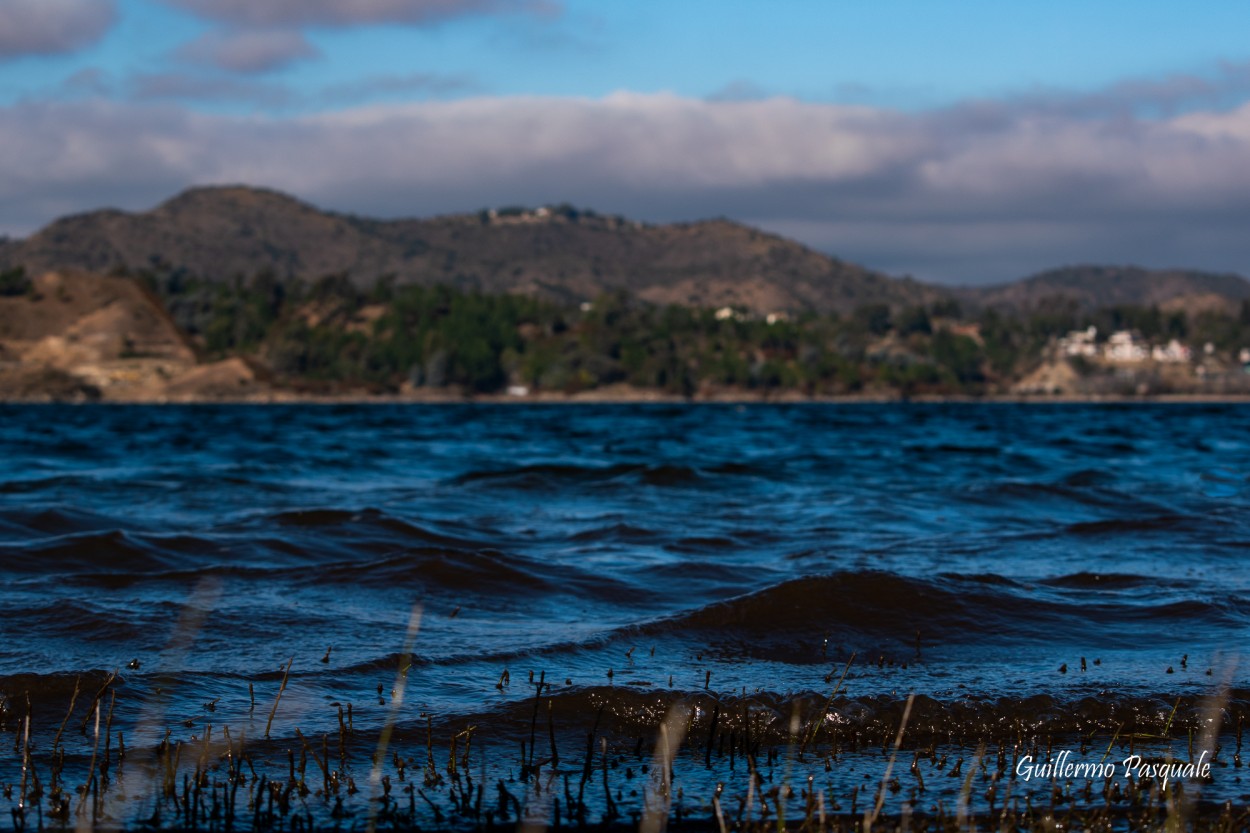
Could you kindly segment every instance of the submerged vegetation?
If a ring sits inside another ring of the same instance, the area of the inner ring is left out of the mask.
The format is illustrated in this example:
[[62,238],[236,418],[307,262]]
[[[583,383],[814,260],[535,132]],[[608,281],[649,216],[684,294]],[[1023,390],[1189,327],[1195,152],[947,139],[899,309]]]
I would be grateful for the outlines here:
[[[831,692],[792,696],[559,686],[530,670],[528,683],[504,670],[496,687],[512,715],[490,726],[402,708],[414,659],[409,638],[388,692],[382,682],[364,703],[328,702],[321,711],[281,709],[283,691],[301,686],[289,658],[281,675],[261,675],[261,687],[221,686],[199,712],[167,725],[157,722],[165,697],[133,660],[124,672],[80,674],[69,690],[32,692],[14,677],[0,694],[0,733],[11,735],[11,751],[0,767],[13,830],[107,829],[309,831],[318,829],[399,830],[583,829],[661,831],[668,826],[713,831],[1029,830],[1246,830],[1250,813],[1202,795],[1215,767],[1221,778],[1239,780],[1245,702],[1186,696],[1159,713],[1150,699],[1089,707],[1057,720],[1050,698],[1013,703],[943,703],[926,697],[850,699],[839,692],[857,657],[830,671]],[[1094,764],[1071,765],[1073,754]]]
[[[896,392],[905,395],[979,395],[1009,392],[1025,375],[1053,356],[1055,342],[1069,332],[1094,327],[1102,334],[1129,330],[1146,344],[1185,341],[1225,371],[1240,372],[1239,351],[1250,345],[1250,302],[1243,302],[1239,311],[1165,312],[1156,307],[1121,306],[1090,311],[1059,298],[1020,314],[992,308],[964,309],[954,299],[898,309],[882,304],[864,305],[849,314],[758,315],[737,307],[711,309],[649,304],[619,290],[582,303],[516,294],[493,294],[451,286],[400,285],[385,277],[366,289],[342,274],[311,282],[280,280],[270,272],[226,282],[201,280],[178,271],[139,274],[209,359],[241,354],[258,361],[285,384],[395,392],[403,388],[459,388],[471,393],[496,393],[506,389],[572,393],[618,384],[688,396],[722,390],[767,394],[788,391],[812,397]],[[1079,376],[1124,377],[1077,355],[1064,358]]]

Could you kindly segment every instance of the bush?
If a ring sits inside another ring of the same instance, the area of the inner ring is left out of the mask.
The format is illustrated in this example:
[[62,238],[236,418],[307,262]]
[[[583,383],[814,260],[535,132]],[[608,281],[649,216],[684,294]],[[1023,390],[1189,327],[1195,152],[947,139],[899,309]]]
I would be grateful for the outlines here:
[[12,297],[24,295],[31,291],[32,285],[22,266],[0,272],[0,296]]
[[874,335],[883,335],[891,329],[892,323],[890,307],[885,304],[871,304],[858,307],[853,314],[853,321],[862,329]]

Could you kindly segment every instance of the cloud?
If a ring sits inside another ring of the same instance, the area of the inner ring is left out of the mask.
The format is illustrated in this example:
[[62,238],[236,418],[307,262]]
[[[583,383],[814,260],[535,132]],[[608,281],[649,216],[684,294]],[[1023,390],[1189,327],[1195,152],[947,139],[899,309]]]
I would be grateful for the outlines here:
[[[472,210],[485,205],[569,202],[655,221],[726,215],[771,228],[870,266],[951,282],[1006,280],[1055,263],[1092,261],[1250,271],[1250,105],[1153,119],[1076,117],[1052,110],[970,105],[920,113],[779,99],[725,102],[623,93],[603,98],[487,98],[371,106],[286,119],[193,114],[171,104],[86,102],[26,103],[0,111],[0,231],[26,232],[59,214],[109,204],[145,209],[192,183],[244,182],[282,189],[328,208],[378,216],[408,216]],[[188,79],[152,77],[145,84],[148,97],[175,93]]]
[[770,97],[769,91],[754,82],[747,79],[734,79],[707,96],[708,101],[745,101],[766,99]]
[[1250,63],[1217,62],[1209,73],[1179,73],[1157,78],[1128,79],[1090,92],[1074,92],[1066,90],[1035,90],[994,101],[969,102],[963,106],[984,110],[996,110],[1011,119],[1022,113],[1042,114],[1072,118],[1151,117],[1175,115],[1194,108],[1222,108],[1250,97]]
[[417,72],[418,73],[377,75],[349,82],[327,86],[320,95],[325,101],[335,104],[356,103],[377,97],[400,95],[405,96],[418,95],[441,96],[466,92],[479,88],[478,82],[470,76]]
[[161,0],[167,4],[176,6],[204,18],[238,26],[291,27],[314,26],[346,26],[397,23],[419,25],[433,24],[456,18],[488,14],[523,13],[549,16],[557,13],[561,7],[552,0]]
[[[470,76],[417,73],[370,76],[350,82],[329,85],[314,93],[301,93],[283,84],[224,75],[176,72],[140,73],[132,76],[124,87],[125,97],[135,102],[167,101],[188,104],[242,104],[269,110],[291,110],[329,104],[334,106],[355,105],[373,99],[397,96],[408,98],[417,95],[437,98],[476,89],[479,83]],[[68,80],[62,84],[64,98],[91,83],[103,84],[104,79],[97,79],[92,72],[85,77]],[[103,85],[105,92],[113,89]]]
[[299,31],[281,29],[239,30],[223,29],[209,32],[177,49],[174,56],[186,61],[237,73],[264,73],[284,68],[296,62],[320,57],[321,53]]
[[105,96],[111,94],[113,89],[109,73],[100,67],[88,67],[74,72],[62,81],[60,92],[64,95],[75,97],[84,97]]
[[0,60],[32,55],[49,55],[73,52],[97,42],[117,21],[117,10],[114,0],[4,0],[0,5]]
[[281,85],[227,77],[194,75],[175,72],[138,74],[129,80],[130,97],[137,101],[189,101],[238,104],[245,103],[260,107],[281,108],[294,105],[299,99],[292,91]]

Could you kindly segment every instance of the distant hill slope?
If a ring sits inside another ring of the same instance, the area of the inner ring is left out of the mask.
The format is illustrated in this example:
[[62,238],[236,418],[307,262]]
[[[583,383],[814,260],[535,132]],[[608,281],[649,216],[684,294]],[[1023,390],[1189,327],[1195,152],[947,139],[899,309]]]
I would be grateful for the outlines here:
[[21,293],[0,293],[0,401],[40,399],[69,400],[100,399],[123,401],[159,401],[246,397],[267,390],[248,361],[235,357],[209,364],[199,364],[194,346],[178,328],[158,299],[137,281],[68,269],[35,275]]
[[67,356],[77,361],[109,361],[127,355],[162,359],[173,363],[189,364],[195,362],[195,352],[157,299],[134,281],[88,274],[74,270],[48,272],[31,279],[28,292],[0,297],[0,345],[9,356],[57,363]]
[[313,279],[344,272],[363,285],[389,273],[403,283],[448,283],[490,291],[531,292],[584,301],[612,289],[625,289],[651,302],[714,306],[739,304],[758,312],[807,309],[849,311],[863,304],[881,302],[902,306],[931,302],[947,292],[909,280],[898,280],[816,252],[789,240],[725,220],[650,226],[572,209],[384,221],[326,212],[274,191],[237,186],[192,189],[147,212],[97,211],[59,219],[27,239],[0,245],[0,266],[24,265],[31,273],[70,266],[104,273],[121,265],[136,270],[160,262],[207,278],[224,279],[271,269],[280,276]]
[[456,215],[425,219],[379,220],[327,212],[279,192],[243,186],[193,188],[144,213],[102,210],[60,218],[27,239],[0,243],[0,269],[21,265],[32,275],[53,269],[78,268],[104,273],[115,269],[180,268],[209,279],[225,280],[269,270],[281,277],[317,278],[346,273],[363,286],[387,274],[404,283],[446,283],[493,292],[526,292],[572,301],[589,300],[609,290],[623,289],[652,302],[704,306],[740,305],[756,312],[813,310],[847,312],[866,303],[886,303],[898,308],[955,297],[969,307],[1029,308],[1061,295],[1089,308],[1123,304],[1158,305],[1192,310],[1236,304],[1250,297],[1250,283],[1237,275],[1113,266],[1069,266],[997,286],[954,289],[894,278],[812,250],[796,242],[723,219],[653,226],[566,208],[536,211],[504,210],[495,215]]
[[1099,266],[1072,266],[1044,272],[1021,281],[960,292],[965,298],[976,304],[1004,308],[1026,309],[1057,297],[1070,298],[1086,309],[1119,305],[1172,306],[1210,305],[1213,299],[1234,303],[1250,298],[1250,281],[1233,274],[1218,274],[1187,270],[1149,270],[1137,267]]

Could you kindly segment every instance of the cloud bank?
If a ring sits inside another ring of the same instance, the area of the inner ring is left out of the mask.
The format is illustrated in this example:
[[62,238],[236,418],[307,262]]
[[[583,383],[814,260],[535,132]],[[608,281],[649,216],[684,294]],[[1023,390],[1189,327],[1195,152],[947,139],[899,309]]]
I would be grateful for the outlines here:
[[117,10],[114,0],[4,0],[0,5],[0,61],[30,55],[49,55],[73,52],[98,41],[117,21]]
[[492,98],[369,107],[288,119],[193,114],[174,105],[104,102],[25,103],[8,109],[0,120],[0,229],[24,233],[63,213],[107,205],[142,210],[192,184],[240,182],[282,189],[327,208],[380,216],[427,215],[503,204],[565,202],[657,221],[726,215],[786,233],[844,257],[898,273],[955,283],[1013,279],[1042,266],[1081,261],[1184,265],[1250,272],[1250,105],[1157,118],[1075,116],[1051,102],[974,103],[921,114],[786,100],[709,101],[665,95],[618,94],[603,99]]

